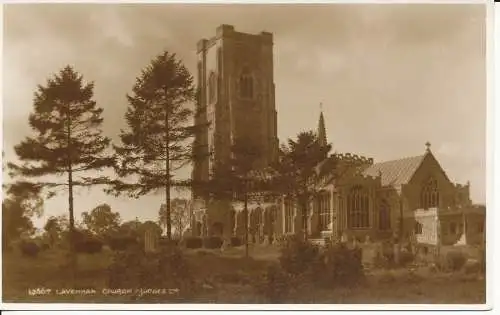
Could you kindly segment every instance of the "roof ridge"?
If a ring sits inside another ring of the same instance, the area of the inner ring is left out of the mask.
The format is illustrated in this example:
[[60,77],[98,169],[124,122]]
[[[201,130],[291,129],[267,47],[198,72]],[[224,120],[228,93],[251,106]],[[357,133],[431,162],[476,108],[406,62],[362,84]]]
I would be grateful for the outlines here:
[[410,156],[404,157],[397,159],[387,160],[373,163],[375,164],[373,165],[378,164],[387,163],[399,161],[409,159],[421,158],[425,157],[425,154],[421,154],[423,155]]

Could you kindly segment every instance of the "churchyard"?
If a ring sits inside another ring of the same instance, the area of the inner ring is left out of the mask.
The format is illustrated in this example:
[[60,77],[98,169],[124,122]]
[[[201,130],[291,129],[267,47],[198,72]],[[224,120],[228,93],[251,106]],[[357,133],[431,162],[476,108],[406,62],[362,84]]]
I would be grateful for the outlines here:
[[[67,264],[67,251],[59,248],[42,250],[36,257],[25,257],[16,249],[3,254],[3,302],[34,302],[129,303],[335,303],[433,304],[485,304],[485,278],[482,272],[461,267],[456,270],[441,270],[430,264],[419,266],[411,263],[403,267],[372,266],[362,268],[363,275],[359,278],[351,278],[342,285],[339,277],[338,285],[323,285],[319,278],[328,278],[329,271],[312,268],[306,269],[320,277],[303,272],[294,272],[302,264],[316,265],[314,260],[306,261],[312,256],[310,247],[298,244],[285,251],[277,245],[263,245],[251,244],[249,249],[250,257],[245,259],[245,246],[216,249],[175,247],[174,255],[160,248],[160,255],[139,251],[132,254],[124,252],[116,253],[105,246],[101,251],[91,254],[78,254],[77,259],[78,270],[75,281],[72,285],[70,270]],[[158,266],[171,263],[177,266],[164,271],[168,275],[163,279],[154,278],[159,272]],[[112,280],[110,275],[113,271],[118,277],[121,272],[127,279],[123,282]],[[330,264],[337,264],[337,269],[348,268],[335,257]],[[140,268],[150,270],[140,277],[130,276],[132,271],[141,273]],[[176,273],[181,282],[171,281]],[[125,269],[114,266],[118,260]],[[287,276],[281,269],[293,270]],[[284,262],[280,260],[281,255],[288,255]],[[162,262],[162,254],[170,257]],[[344,255],[343,252],[336,251],[334,255]],[[189,285],[184,285],[187,278],[191,281]],[[154,264],[155,259],[159,259],[159,265]],[[132,279],[139,279],[135,286]],[[143,258],[142,263],[136,262]]]

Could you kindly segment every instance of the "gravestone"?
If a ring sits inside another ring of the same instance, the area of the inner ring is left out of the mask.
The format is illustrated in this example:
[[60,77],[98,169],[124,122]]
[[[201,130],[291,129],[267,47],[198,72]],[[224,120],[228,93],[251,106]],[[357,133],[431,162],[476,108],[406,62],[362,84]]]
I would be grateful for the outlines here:
[[145,232],[145,238],[144,236],[145,245],[144,243],[145,252],[148,253],[155,252],[158,250],[159,244],[159,236],[155,230],[153,229],[147,229]]

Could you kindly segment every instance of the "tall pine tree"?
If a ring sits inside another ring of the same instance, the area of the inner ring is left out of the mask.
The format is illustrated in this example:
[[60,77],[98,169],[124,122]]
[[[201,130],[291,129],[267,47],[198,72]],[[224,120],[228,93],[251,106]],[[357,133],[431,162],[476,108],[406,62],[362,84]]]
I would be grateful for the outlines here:
[[[291,198],[296,202],[302,215],[302,231],[304,238],[307,238],[307,215],[310,203],[317,194],[321,187],[322,179],[330,175],[332,167],[335,168],[336,162],[336,157],[330,157],[327,159],[328,154],[331,149],[331,144],[322,145],[318,140],[318,136],[311,130],[306,132],[302,132],[297,135],[297,140],[289,139],[287,145],[282,145],[280,149],[278,163],[273,167],[278,175],[274,179],[274,189],[286,197]],[[327,161],[329,163],[321,163]]]
[[166,208],[165,215],[166,219],[167,237],[171,238],[171,205],[170,198],[171,188],[177,186],[186,187],[186,180],[178,180],[174,179],[174,173],[189,163],[193,160],[193,138],[198,129],[193,125],[194,117],[194,105],[196,98],[196,91],[193,78],[181,61],[177,59],[175,55],[166,51],[153,59],[137,79],[131,94],[127,96],[129,106],[125,116],[128,128],[122,131],[120,137],[122,146],[114,146],[120,160],[116,167],[117,172],[121,179],[115,181],[109,192],[116,194],[126,193],[130,196],[136,198],[143,195],[164,190]]
[[[9,163],[8,167],[15,178],[21,178],[19,182],[32,189],[44,190],[48,193],[48,197],[55,195],[61,187],[68,189],[68,203],[71,245],[72,253],[74,250],[74,188],[78,186],[89,186],[106,182],[107,178],[103,176],[83,176],[90,172],[115,165],[112,157],[105,153],[110,143],[110,139],[102,135],[101,127],[103,120],[102,116],[103,109],[99,107],[93,99],[94,84],[85,82],[82,75],[77,72],[70,66],[66,66],[51,78],[48,79],[45,86],[39,85],[34,96],[34,110],[29,117],[29,124],[35,135],[27,138],[15,147],[15,151],[22,164]],[[66,175],[66,180],[56,180],[61,176]],[[38,181],[31,181],[26,178],[38,178]]]

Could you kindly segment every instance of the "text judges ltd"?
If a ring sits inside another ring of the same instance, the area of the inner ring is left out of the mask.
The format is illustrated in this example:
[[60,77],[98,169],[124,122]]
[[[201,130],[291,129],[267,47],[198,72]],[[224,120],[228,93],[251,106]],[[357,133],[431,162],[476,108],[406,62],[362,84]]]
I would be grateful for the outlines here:
[[115,289],[109,288],[105,288],[98,290],[92,288],[80,289],[69,289],[65,288],[61,289],[39,288],[32,289],[28,289],[28,296],[55,295],[80,295],[84,296],[101,294],[99,295],[132,295],[136,296],[153,295],[170,295],[179,293],[179,289],[153,288],[124,289],[122,288]]

